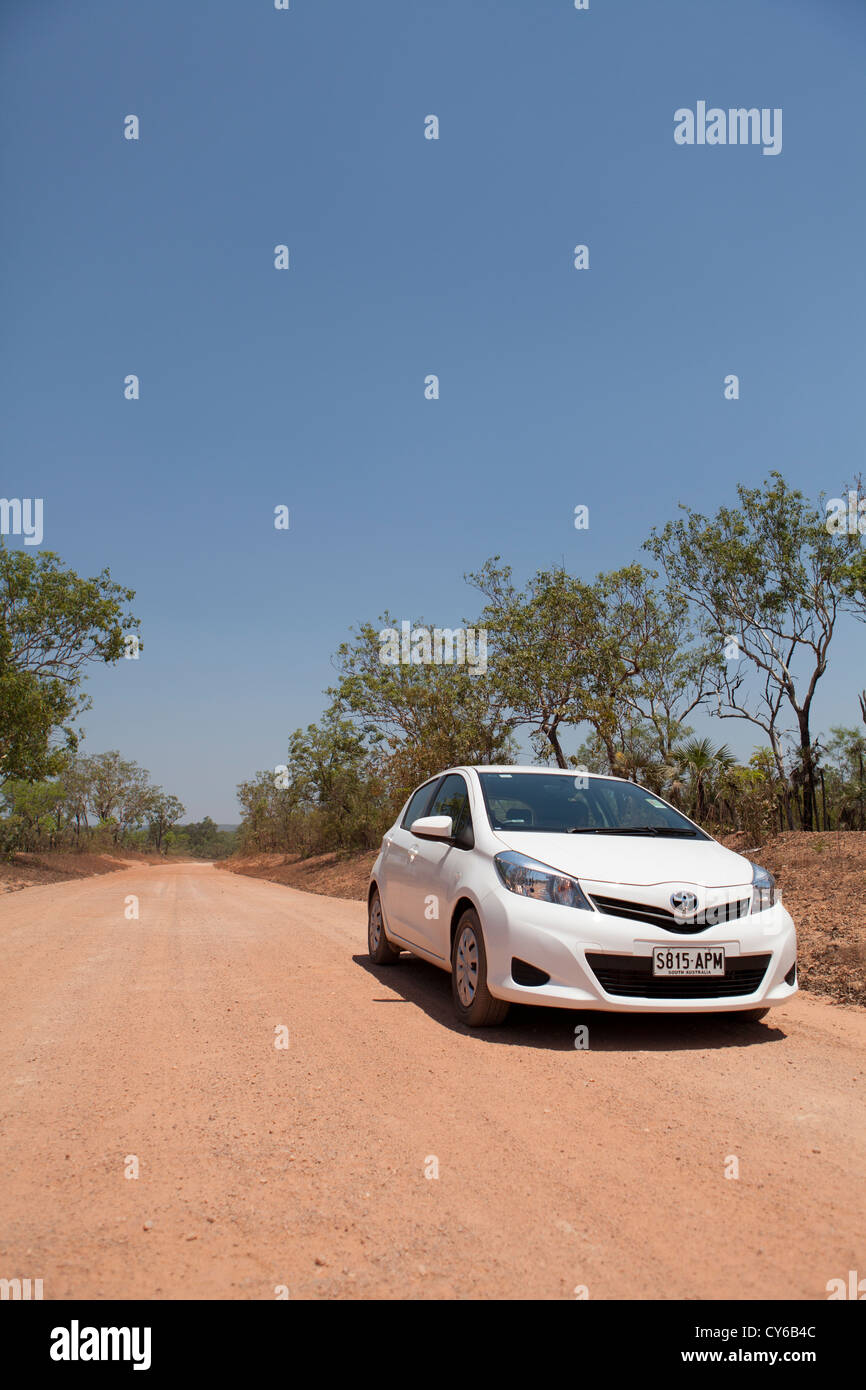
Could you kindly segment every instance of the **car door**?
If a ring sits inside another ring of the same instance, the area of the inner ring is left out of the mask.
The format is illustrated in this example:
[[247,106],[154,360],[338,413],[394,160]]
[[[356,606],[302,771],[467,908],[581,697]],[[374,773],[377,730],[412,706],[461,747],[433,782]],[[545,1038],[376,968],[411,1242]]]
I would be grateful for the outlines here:
[[435,777],[414,792],[398,824],[387,831],[384,840],[383,868],[379,885],[388,932],[409,941],[414,939],[409,933],[409,925],[417,914],[414,865],[421,843],[410,831],[411,824],[425,814],[441,778]]
[[456,845],[443,841],[415,839],[416,850],[411,864],[406,926],[407,939],[443,961],[449,959],[451,906],[456,899],[467,856],[474,844],[468,785],[462,773],[452,773],[443,777],[425,816],[450,816],[452,820],[452,834],[462,840]]

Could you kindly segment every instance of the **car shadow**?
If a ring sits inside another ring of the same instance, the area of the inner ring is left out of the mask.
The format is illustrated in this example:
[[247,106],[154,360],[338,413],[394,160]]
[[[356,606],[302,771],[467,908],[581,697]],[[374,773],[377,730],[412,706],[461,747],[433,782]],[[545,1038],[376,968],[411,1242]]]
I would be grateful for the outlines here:
[[375,966],[364,953],[352,957],[380,986],[389,988],[398,998],[377,996],[374,1002],[385,1004],[409,1003],[425,1011],[434,1021],[453,1032],[473,1037],[481,1043],[567,1051],[575,1050],[575,1028],[580,1025],[587,1026],[589,1051],[638,1052],[720,1049],[726,1047],[748,1047],[783,1041],[788,1034],[773,1022],[772,1012],[761,1021],[745,1020],[737,1015],[608,1013],[595,1010],[576,1010],[513,1004],[504,1025],[496,1028],[470,1029],[457,1020],[453,1011],[450,976],[431,964],[404,952],[396,966]]

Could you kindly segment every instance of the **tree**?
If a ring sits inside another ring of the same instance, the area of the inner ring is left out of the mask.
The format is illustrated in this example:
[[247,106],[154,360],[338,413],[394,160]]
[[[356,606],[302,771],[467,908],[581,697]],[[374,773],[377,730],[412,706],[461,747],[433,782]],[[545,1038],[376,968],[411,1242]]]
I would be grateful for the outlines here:
[[185,814],[185,808],[176,796],[165,794],[160,787],[154,787],[151,792],[148,803],[147,814],[150,833],[157,851],[162,852],[163,840],[167,833]]
[[86,760],[74,754],[70,754],[65,756],[59,772],[59,779],[64,792],[63,807],[69,822],[74,823],[76,845],[80,842],[82,829],[86,832],[89,827],[88,818],[88,806],[90,791],[90,778]]
[[65,568],[58,556],[48,551],[9,550],[0,540],[0,777],[42,778],[57,771],[62,761],[62,746],[73,749],[78,739],[70,721],[88,705],[80,690],[89,664],[116,662],[124,653],[124,634],[138,627],[138,622],[123,607],[134,598],[134,591],[112,583],[108,569],[88,580]]
[[260,772],[255,779],[241,784],[237,793],[244,811],[241,839],[245,848],[256,850],[281,850],[305,857],[322,852],[370,848],[377,843],[395,806],[393,795],[381,773],[381,758],[367,749],[360,729],[332,709],[327,710],[321,722],[295,731],[289,739],[288,761],[283,771]]
[[135,764],[131,764],[131,770],[118,802],[116,814],[117,826],[115,834],[115,841],[123,839],[129,831],[135,829],[152,820],[154,803],[162,796],[161,789],[152,785],[149,779],[149,773]]
[[720,775],[721,789],[716,802],[727,811],[730,824],[745,832],[754,846],[761,844],[774,831],[776,814],[780,809],[781,784],[772,749],[763,746],[753,753],[747,766],[736,765],[723,768]]
[[495,706],[505,714],[505,725],[535,729],[548,743],[560,769],[569,765],[561,744],[562,729],[603,715],[600,702],[605,685],[604,673],[611,660],[610,644],[603,639],[603,608],[600,594],[590,585],[569,575],[562,566],[534,574],[523,591],[513,586],[511,566],[500,564],[500,556],[493,556],[478,572],[465,576],[488,600],[477,622],[491,633],[491,685]]
[[715,748],[709,738],[691,738],[675,751],[676,760],[689,776],[694,794],[695,819],[700,823],[704,821],[707,813],[708,789],[716,772],[726,770],[734,765],[735,760],[726,744]]
[[856,823],[860,830],[866,829],[866,736],[856,729],[836,726],[831,728],[825,751],[831,787],[831,799],[836,803],[840,824],[852,826]]
[[[39,779],[57,773],[65,755],[76,746],[76,734],[68,722],[74,714],[75,702],[68,688],[58,679],[39,679],[30,672],[4,668],[0,655],[0,779],[29,777]],[[59,733],[60,741],[52,745],[52,738]]]
[[261,771],[237,786],[237,797],[242,813],[240,840],[243,849],[264,851],[287,850],[294,848],[291,831],[293,823],[299,820],[294,803],[287,790],[276,786],[274,772]]
[[851,591],[855,539],[829,533],[821,511],[774,471],[760,489],[738,485],[739,508],[722,507],[711,520],[683,505],[686,519],[667,523],[660,534],[654,532],[647,546],[664,567],[672,591],[692,604],[699,614],[704,636],[720,655],[733,636],[739,653],[756,669],[760,679],[756,700],[741,662],[721,661],[709,670],[719,716],[746,719],[761,727],[770,738],[779,773],[785,775],[779,723],[780,710],[786,702],[796,721],[803,778],[803,826],[811,830],[816,815],[815,770],[809,719],[817,684],[826,671],[830,644],[840,612],[857,610],[856,598]]
[[172,842],[184,851],[197,858],[215,859],[225,857],[234,851],[236,840],[235,831],[221,831],[211,817],[205,816],[201,822],[191,822],[173,829],[171,837]]
[[685,722],[689,714],[707,698],[707,670],[713,654],[695,644],[686,600],[671,591],[658,588],[656,572],[636,564],[598,575],[595,586],[601,602],[596,650],[605,654],[596,671],[596,696],[588,716],[606,751],[609,771],[617,774],[627,765],[657,786],[664,780],[676,741],[690,732]]
[[146,776],[134,761],[124,759],[116,749],[87,757],[82,760],[86,775],[89,781],[88,801],[100,821],[107,823],[113,820],[120,824],[122,806],[131,794],[139,791]]
[[62,786],[55,782],[7,779],[2,788],[2,794],[9,815],[2,826],[5,850],[23,849],[30,850],[36,849],[43,838],[51,839],[56,826],[56,811],[64,796]]
[[306,730],[296,730],[289,739],[288,764],[290,774],[289,797],[291,806],[305,818],[306,844],[303,852],[312,853],[327,849],[341,850],[370,848],[378,842],[393,810],[394,793],[386,786],[381,753],[375,744],[371,750],[363,733],[351,719],[344,719],[332,705],[325,713],[319,724],[310,724]]
[[389,782],[397,795],[443,767],[460,763],[489,763],[509,757],[508,721],[503,718],[488,674],[477,667],[455,663],[383,663],[381,632],[398,626],[388,613],[379,618],[379,625],[365,624],[337,649],[338,685],[327,692],[334,702],[330,719],[347,718],[361,735],[364,747],[387,761]]

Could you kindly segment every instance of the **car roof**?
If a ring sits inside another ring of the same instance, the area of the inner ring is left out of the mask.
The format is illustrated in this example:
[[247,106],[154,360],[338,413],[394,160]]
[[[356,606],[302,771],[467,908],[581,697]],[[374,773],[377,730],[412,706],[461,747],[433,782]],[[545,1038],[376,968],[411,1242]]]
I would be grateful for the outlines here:
[[604,780],[624,782],[629,780],[611,775],[583,771],[579,768],[564,769],[532,765],[463,765],[446,768],[444,772],[436,775],[441,776],[454,771],[473,771],[477,773],[505,773],[509,774],[520,773],[558,775],[574,777],[579,775]]

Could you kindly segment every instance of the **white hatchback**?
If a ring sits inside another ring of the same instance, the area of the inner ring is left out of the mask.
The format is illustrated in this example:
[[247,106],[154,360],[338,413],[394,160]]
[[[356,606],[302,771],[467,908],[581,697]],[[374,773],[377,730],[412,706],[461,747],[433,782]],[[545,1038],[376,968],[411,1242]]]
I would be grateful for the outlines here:
[[755,1018],[797,991],[796,936],[793,921],[779,900],[772,874],[723,846],[661,798],[631,782],[613,777],[517,766],[451,768],[417,788],[385,836],[370,878],[368,932],[370,958],[378,965],[395,963],[404,949],[450,972],[456,1015],[470,1027],[502,1023],[511,1002],[570,1008],[636,1012],[746,1012]]

